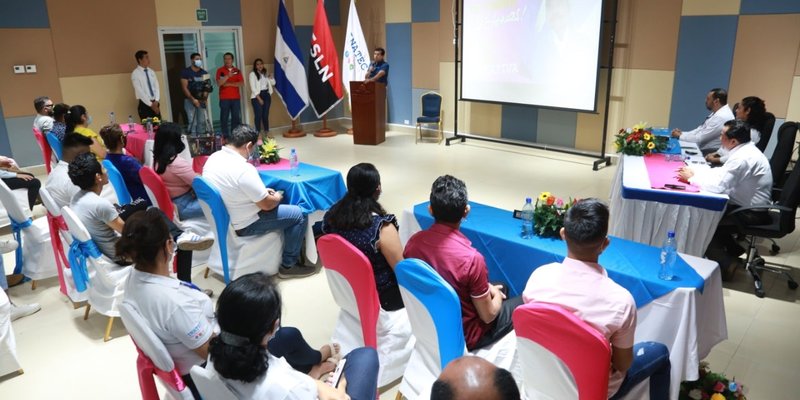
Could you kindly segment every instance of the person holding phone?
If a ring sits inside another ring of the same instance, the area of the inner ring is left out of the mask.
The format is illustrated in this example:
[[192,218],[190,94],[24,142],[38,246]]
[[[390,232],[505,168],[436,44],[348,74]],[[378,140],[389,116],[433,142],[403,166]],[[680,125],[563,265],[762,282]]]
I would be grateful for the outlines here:
[[[240,92],[239,88],[243,85],[243,78],[240,70],[233,65],[234,55],[228,51],[223,57],[224,65],[216,70],[216,81],[219,87],[219,103],[221,115],[221,123],[222,133],[225,138],[229,137],[231,127],[238,127],[241,123],[241,115]],[[229,126],[229,119],[231,123]]]

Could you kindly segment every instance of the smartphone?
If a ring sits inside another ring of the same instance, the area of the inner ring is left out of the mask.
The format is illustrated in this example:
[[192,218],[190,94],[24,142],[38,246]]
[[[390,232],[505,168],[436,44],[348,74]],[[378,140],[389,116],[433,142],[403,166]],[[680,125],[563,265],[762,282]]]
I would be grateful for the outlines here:
[[332,374],[331,378],[328,380],[328,384],[335,388],[337,388],[342,376],[344,366],[347,360],[342,358],[338,363],[335,369]]
[[685,190],[686,188],[686,186],[684,185],[672,184],[665,184],[664,187],[667,188],[677,190]]

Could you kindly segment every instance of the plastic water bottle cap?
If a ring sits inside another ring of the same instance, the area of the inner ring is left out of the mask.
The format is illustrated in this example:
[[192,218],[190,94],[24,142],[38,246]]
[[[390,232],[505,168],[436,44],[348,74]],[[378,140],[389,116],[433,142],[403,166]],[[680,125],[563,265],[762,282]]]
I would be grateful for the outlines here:
[[526,197],[526,203],[532,203],[532,199],[530,197]]
[[675,232],[673,231],[668,231],[668,238],[674,238],[675,236]]

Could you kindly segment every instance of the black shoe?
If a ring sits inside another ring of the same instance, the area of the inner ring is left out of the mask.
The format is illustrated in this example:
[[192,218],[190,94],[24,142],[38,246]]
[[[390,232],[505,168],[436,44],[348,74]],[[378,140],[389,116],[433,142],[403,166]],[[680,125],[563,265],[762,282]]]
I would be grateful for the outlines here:
[[316,273],[316,268],[299,264],[288,268],[281,266],[279,270],[278,276],[282,279],[289,279],[306,277],[312,275]]

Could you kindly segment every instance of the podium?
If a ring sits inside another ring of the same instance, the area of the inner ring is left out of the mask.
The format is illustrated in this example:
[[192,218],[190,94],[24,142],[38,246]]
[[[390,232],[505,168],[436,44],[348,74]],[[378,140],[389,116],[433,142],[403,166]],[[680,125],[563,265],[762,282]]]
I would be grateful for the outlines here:
[[353,132],[353,138],[354,144],[376,145],[385,141],[386,110],[386,87],[384,83],[356,81],[351,81],[350,86]]

